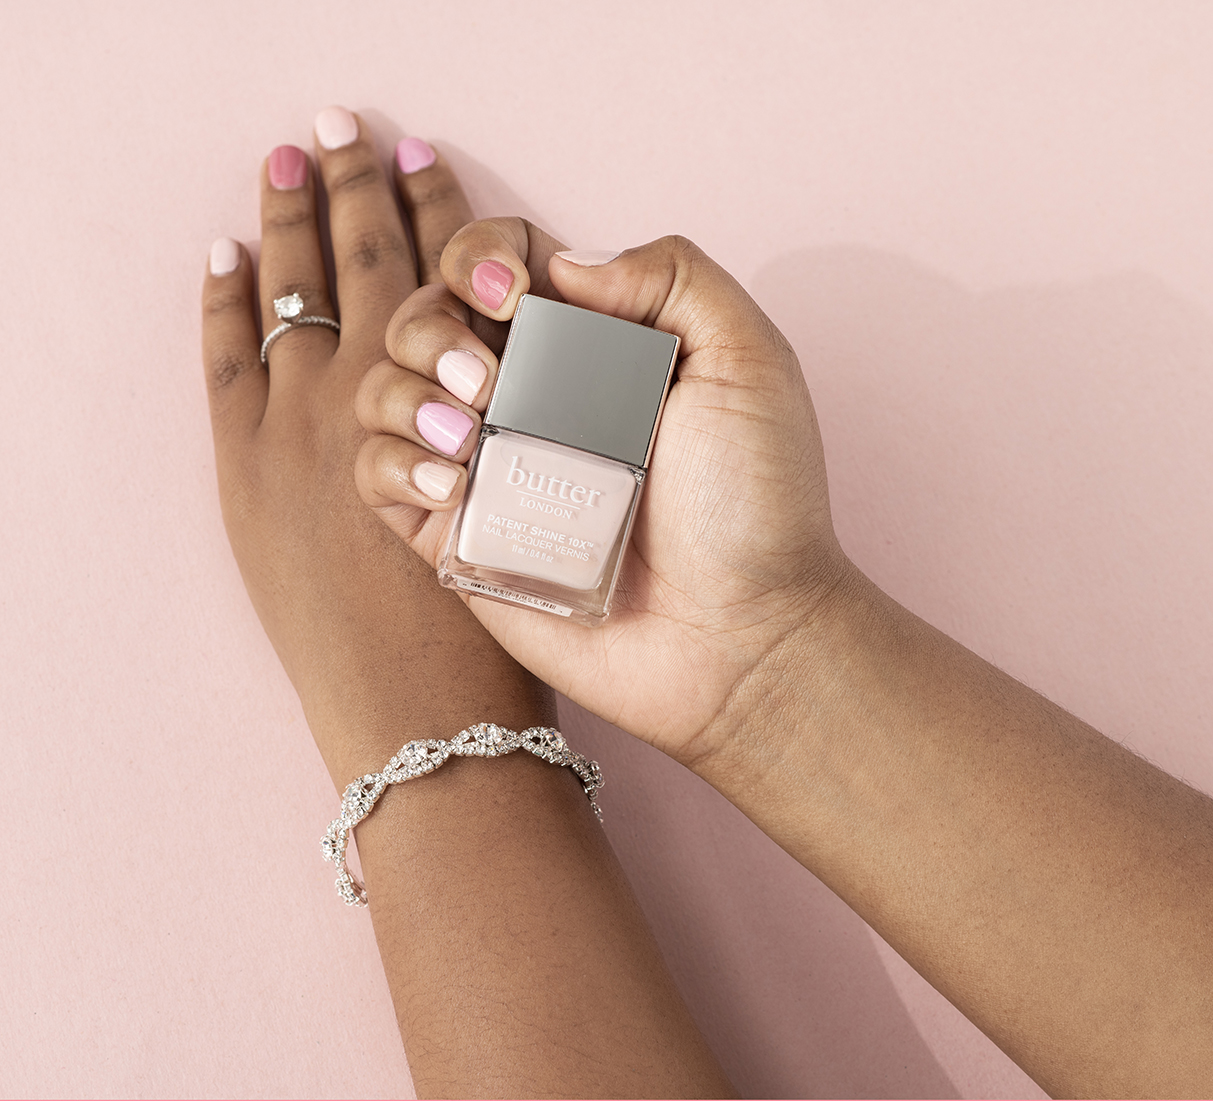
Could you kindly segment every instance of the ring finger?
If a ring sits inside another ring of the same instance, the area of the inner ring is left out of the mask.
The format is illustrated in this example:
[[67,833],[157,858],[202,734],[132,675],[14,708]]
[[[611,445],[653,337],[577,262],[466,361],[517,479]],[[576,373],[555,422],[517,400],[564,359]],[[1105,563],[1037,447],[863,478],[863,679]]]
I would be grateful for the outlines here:
[[364,428],[372,434],[390,434],[430,448],[435,452],[460,464],[468,461],[478,439],[480,419],[474,410],[453,398],[447,391],[422,376],[400,368],[388,359],[370,368],[359,387],[355,401],[355,411]]
[[411,136],[398,142],[395,155],[395,180],[412,228],[420,284],[441,283],[440,261],[444,248],[457,231],[472,220],[470,205],[456,176],[444,158],[426,142]]
[[[303,315],[336,318],[324,268],[317,222],[314,178],[305,152],[292,144],[274,148],[263,167],[261,205],[262,235],[259,289],[263,336],[267,336],[281,323],[273,303],[296,293],[301,298]],[[323,325],[304,325],[285,332],[274,341],[266,356],[271,369],[271,390],[290,380],[293,373],[290,366],[313,361],[318,355],[328,359],[336,345],[337,333]],[[289,346],[291,354],[283,354]]]

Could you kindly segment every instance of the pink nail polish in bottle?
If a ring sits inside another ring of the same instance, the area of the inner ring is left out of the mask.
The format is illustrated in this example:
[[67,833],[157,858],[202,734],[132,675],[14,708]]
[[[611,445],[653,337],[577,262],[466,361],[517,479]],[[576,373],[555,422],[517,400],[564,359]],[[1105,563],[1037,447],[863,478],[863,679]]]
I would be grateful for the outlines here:
[[676,360],[679,339],[657,330],[527,294],[519,301],[469,474],[468,488],[437,574],[441,584],[500,601],[522,605],[595,625],[606,619]]

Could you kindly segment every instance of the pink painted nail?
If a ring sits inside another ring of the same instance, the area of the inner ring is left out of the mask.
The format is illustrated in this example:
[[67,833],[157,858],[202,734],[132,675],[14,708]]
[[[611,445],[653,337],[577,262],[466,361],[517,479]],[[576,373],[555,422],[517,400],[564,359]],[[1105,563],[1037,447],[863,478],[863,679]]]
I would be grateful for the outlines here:
[[452,457],[457,453],[474,423],[470,417],[451,406],[440,402],[423,404],[418,411],[416,420],[418,431],[424,439],[442,453]]
[[422,462],[412,469],[412,479],[416,488],[426,496],[435,501],[442,502],[448,500],[458,480],[458,473],[448,467],[432,462]]
[[209,269],[212,276],[221,276],[229,274],[238,268],[240,261],[240,248],[235,240],[225,237],[221,237],[213,242],[209,255]]
[[409,174],[430,166],[436,161],[436,152],[429,144],[418,138],[409,137],[400,141],[396,148],[396,158],[400,171],[404,174]]
[[454,350],[444,353],[437,362],[436,371],[438,380],[443,387],[466,404],[471,404],[483,385],[487,374],[487,367],[476,355],[463,350]]
[[288,190],[300,188],[307,182],[308,164],[306,154],[300,149],[292,145],[283,145],[274,149],[268,157],[268,173],[271,186],[280,190]]
[[610,262],[620,255],[620,251],[602,250],[570,250],[556,253],[556,257],[583,267],[592,267],[601,266]]
[[314,123],[314,129],[317,139],[326,150],[334,150],[352,143],[357,139],[359,131],[357,119],[345,108],[338,106],[331,106],[321,111],[317,116]]
[[495,261],[486,261],[477,265],[473,271],[471,281],[473,292],[480,301],[494,311],[500,308],[513,284],[514,278],[512,271],[504,265]]

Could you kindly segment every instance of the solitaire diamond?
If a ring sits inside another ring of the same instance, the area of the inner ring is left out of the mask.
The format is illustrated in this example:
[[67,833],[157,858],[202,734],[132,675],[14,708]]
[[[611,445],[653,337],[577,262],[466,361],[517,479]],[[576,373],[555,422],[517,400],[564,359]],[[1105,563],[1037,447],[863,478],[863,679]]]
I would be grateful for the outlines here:
[[284,321],[292,321],[303,313],[304,303],[302,297],[296,293],[273,300],[274,310],[278,317]]

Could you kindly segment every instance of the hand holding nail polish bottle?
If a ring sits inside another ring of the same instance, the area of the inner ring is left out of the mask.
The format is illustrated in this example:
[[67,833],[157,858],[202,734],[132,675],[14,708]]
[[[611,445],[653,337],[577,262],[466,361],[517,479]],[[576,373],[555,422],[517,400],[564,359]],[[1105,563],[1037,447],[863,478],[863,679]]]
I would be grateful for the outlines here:
[[478,447],[470,465],[468,488],[437,573],[441,584],[498,600],[522,605],[596,625],[607,617],[676,359],[679,339],[658,330],[526,294],[517,307]]

